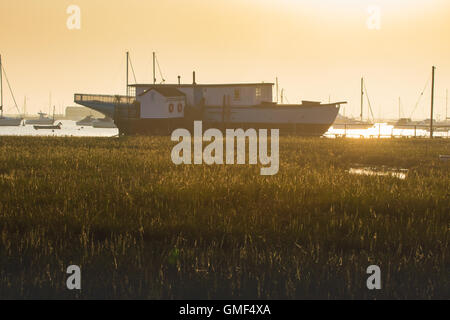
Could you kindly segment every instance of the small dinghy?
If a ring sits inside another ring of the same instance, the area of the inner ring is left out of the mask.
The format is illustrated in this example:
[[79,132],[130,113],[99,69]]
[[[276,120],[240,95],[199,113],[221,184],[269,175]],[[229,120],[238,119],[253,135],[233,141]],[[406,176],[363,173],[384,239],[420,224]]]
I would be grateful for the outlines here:
[[62,125],[62,123],[60,122],[56,125],[37,125],[33,126],[35,130],[60,130]]

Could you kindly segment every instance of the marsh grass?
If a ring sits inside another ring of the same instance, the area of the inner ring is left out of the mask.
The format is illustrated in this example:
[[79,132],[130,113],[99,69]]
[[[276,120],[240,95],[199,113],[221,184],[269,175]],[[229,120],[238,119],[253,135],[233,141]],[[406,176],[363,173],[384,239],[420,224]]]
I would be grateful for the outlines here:
[[[280,141],[280,171],[275,177],[260,176],[258,166],[174,166],[169,157],[174,143],[164,137],[106,138],[74,138],[0,137],[0,298],[56,298],[219,299],[378,298],[428,298],[449,299],[450,170],[448,163],[439,161],[439,154],[450,154],[450,143],[444,139],[435,141],[403,139],[378,140],[322,139],[283,137]],[[381,166],[410,169],[405,181],[389,176],[352,176],[347,172],[353,165]],[[72,264],[81,265],[83,290],[75,293],[66,289],[66,268]],[[366,268],[372,264],[380,265],[383,289],[375,292],[366,289]]]

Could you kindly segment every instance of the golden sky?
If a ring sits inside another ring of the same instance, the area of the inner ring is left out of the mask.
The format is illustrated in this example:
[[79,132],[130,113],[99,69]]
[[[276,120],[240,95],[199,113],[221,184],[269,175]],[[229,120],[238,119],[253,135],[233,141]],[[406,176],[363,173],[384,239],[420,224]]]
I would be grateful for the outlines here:
[[[432,65],[437,65],[436,86],[436,115],[445,116],[445,90],[450,87],[450,0],[149,0],[0,0],[0,52],[18,103],[22,108],[24,96],[28,97],[27,109],[29,113],[48,109],[49,91],[57,108],[73,104],[74,92],[90,93],[125,94],[125,52],[129,50],[138,82],[152,82],[151,51],[156,51],[166,81],[175,83],[179,74],[184,82],[192,82],[192,70],[197,70],[197,83],[260,82],[274,82],[277,75],[290,103],[297,103],[302,99],[328,101],[328,99],[350,101],[345,114],[359,115],[359,92],[360,78],[364,75],[375,116],[398,117],[398,97],[402,98],[403,116],[409,116],[430,74]],[[81,30],[69,30],[65,24],[69,16],[66,11],[71,4],[81,7]],[[370,30],[366,24],[370,16],[368,9],[373,4],[381,9],[380,30]],[[413,118],[429,117],[429,89]],[[6,110],[14,111],[12,100],[5,89]]]

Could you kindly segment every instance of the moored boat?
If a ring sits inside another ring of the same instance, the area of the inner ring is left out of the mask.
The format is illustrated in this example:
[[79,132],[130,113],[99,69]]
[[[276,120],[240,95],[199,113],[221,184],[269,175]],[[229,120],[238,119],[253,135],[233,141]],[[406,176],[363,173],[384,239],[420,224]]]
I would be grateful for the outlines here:
[[[347,102],[339,102],[324,104],[318,102],[304,101],[300,104],[279,104],[273,101],[272,93],[274,84],[270,83],[201,84],[196,83],[194,71],[192,84],[181,84],[180,77],[177,84],[156,84],[156,78],[152,84],[140,84],[128,85],[128,73],[127,77],[127,96],[94,95],[86,94],[75,94],[74,102],[102,113],[108,118],[112,119],[119,130],[120,134],[170,135],[175,129],[184,128],[192,131],[194,121],[201,120],[205,128],[231,129],[235,128],[250,129],[280,129],[280,134],[288,134],[321,136],[327,131],[335,120],[341,105]],[[94,128],[107,121],[94,123]],[[127,52],[127,63],[129,63],[129,56]]]
[[38,113],[39,117],[38,119],[30,119],[25,121],[25,124],[30,125],[53,125],[54,123],[54,119],[49,118],[46,113],[40,112]]
[[[281,105],[273,102],[236,106],[225,104],[221,106],[208,105],[207,103],[191,104],[193,96],[166,97],[151,86],[155,90],[154,97],[158,100],[152,103],[138,97],[132,101],[124,96],[124,103],[112,101],[118,96],[110,96],[111,102],[105,102],[105,95],[101,103],[95,96],[75,94],[75,102],[101,112],[112,117],[121,134],[127,134],[170,135],[176,128],[185,128],[191,131],[194,120],[203,120],[204,127],[224,129],[240,128],[244,129],[253,128],[280,129],[280,134],[310,135],[317,136],[323,135],[333,123],[338,113],[340,105],[346,102],[339,102],[328,104],[304,102],[299,105]],[[156,88],[160,91],[170,85],[161,85]],[[199,88],[188,90],[186,86],[184,91],[195,91],[202,88],[199,84]],[[232,100],[225,97],[224,100]],[[255,86],[251,83],[249,87]]]
[[[21,125],[23,119],[19,117],[13,118],[15,117],[7,117],[3,115],[3,75],[4,69],[3,67],[1,55],[0,56],[0,126],[17,126]],[[12,95],[12,90],[11,93]],[[17,104],[16,107],[17,109]]]
[[79,126],[93,126],[93,123],[95,119],[90,115],[76,122],[76,125]]
[[19,118],[15,118],[9,117],[0,116],[0,126],[20,126],[22,122],[23,119]]
[[334,130],[335,129],[367,129],[372,127],[375,125],[372,123],[367,121],[354,119],[347,118],[344,122],[343,120],[334,122],[332,126]]
[[62,123],[60,122],[56,125],[35,125],[32,127],[36,130],[60,130],[62,126]]
[[96,119],[92,121],[92,126],[95,128],[116,128],[116,126],[113,119],[109,118],[110,117],[106,117],[102,119]]
[[79,104],[100,112],[113,119],[121,134],[170,135],[176,128],[185,128],[191,131],[194,120],[202,120],[205,127],[224,129],[240,128],[244,129],[251,128],[275,128],[280,129],[280,134],[288,134],[321,136],[328,130],[336,118],[341,104],[346,102],[325,103],[305,101],[297,105],[288,105],[272,102],[272,83],[230,84],[213,84],[201,85],[194,82],[192,85],[172,84],[155,85],[151,84],[133,85],[136,91],[135,97],[75,94],[74,101]]
[[360,90],[361,98],[361,102],[360,109],[361,107],[360,115],[360,119],[346,118],[348,117],[338,115],[338,116],[332,126],[334,130],[335,129],[365,130],[374,126],[374,123],[370,121],[364,119],[364,95],[366,95],[369,109],[370,112],[372,112],[370,102],[364,82],[364,78],[361,78],[361,92]]

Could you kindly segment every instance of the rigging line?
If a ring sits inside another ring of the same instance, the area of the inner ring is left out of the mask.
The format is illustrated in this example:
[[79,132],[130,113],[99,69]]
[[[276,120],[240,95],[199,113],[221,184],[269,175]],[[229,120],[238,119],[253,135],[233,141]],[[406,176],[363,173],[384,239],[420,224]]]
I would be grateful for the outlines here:
[[374,121],[375,120],[371,106],[371,105],[367,89],[365,83],[364,84],[364,89],[366,94],[367,102],[368,100],[369,110],[372,116],[372,120]]
[[162,73],[158,59],[157,55],[156,57],[155,55],[156,61],[158,68],[162,81],[161,83],[164,83],[165,81],[164,77]]
[[410,117],[411,119],[418,106],[422,97],[424,94],[424,93],[428,86],[430,81],[431,81],[431,75],[429,79],[428,79],[424,88],[419,96],[419,97],[415,106],[412,112],[411,113]]
[[129,58],[129,61],[133,75],[135,81],[135,85],[137,82],[134,70],[132,63],[131,58]]
[[14,102],[16,109],[17,110],[19,115],[21,114],[19,109],[15,98],[11,87],[9,81],[9,79],[8,79],[6,71],[2,63],[2,66],[0,67],[2,67],[6,82],[7,82],[10,92]]
[[283,99],[286,100],[287,103],[289,104],[290,103],[288,98],[287,97],[285,93],[286,91],[287,90],[283,89]]

